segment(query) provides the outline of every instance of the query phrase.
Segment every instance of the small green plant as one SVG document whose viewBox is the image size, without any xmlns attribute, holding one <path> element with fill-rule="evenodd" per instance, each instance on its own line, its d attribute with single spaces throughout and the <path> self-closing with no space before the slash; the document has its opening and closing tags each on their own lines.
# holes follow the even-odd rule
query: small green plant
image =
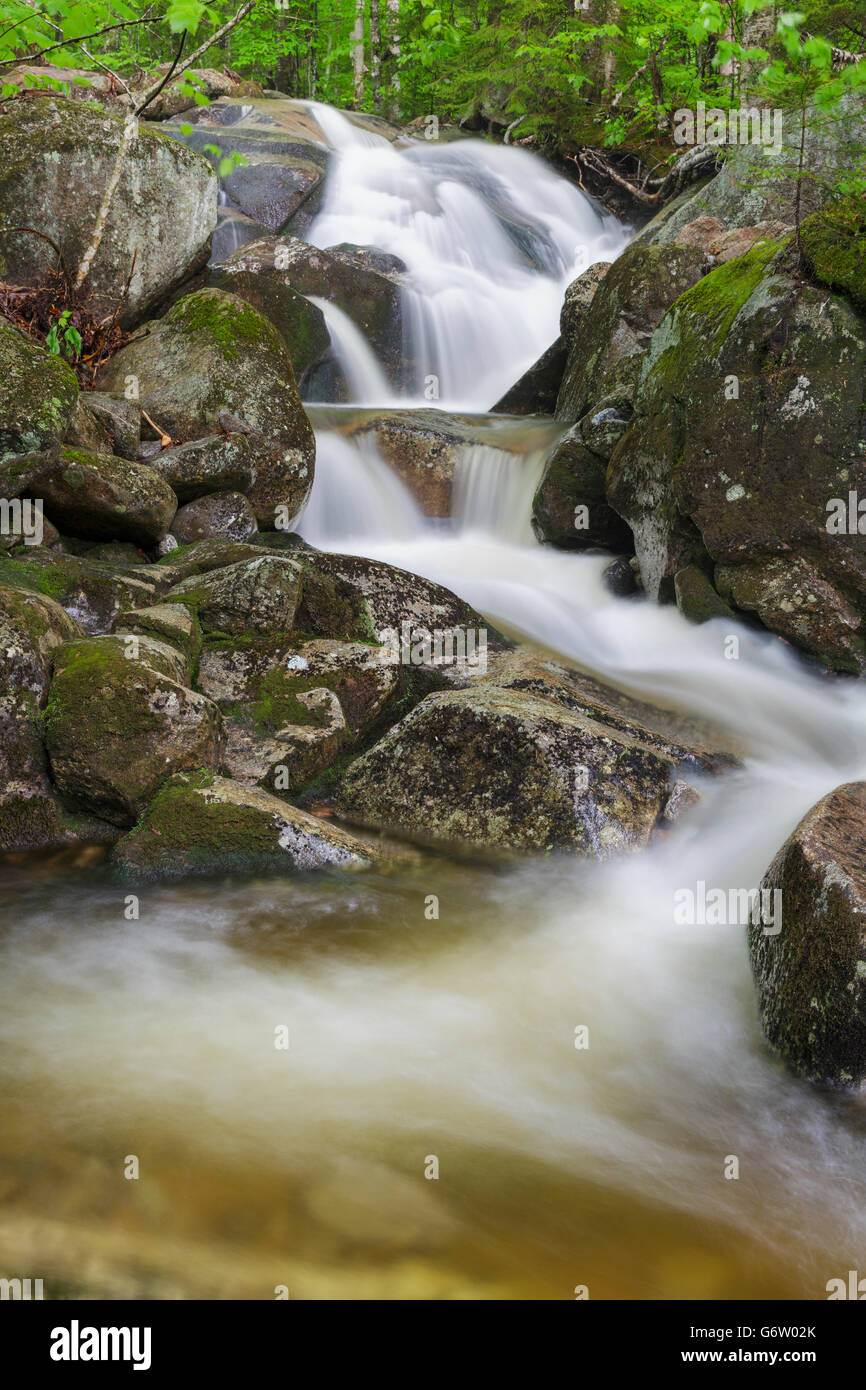
<svg viewBox="0 0 866 1390">
<path fill-rule="evenodd" d="M 67 357 L 71 363 L 77 361 L 82 349 L 82 337 L 71 321 L 71 310 L 64 310 L 52 325 L 46 338 L 46 346 L 51 353 L 58 356 Z"/>
</svg>

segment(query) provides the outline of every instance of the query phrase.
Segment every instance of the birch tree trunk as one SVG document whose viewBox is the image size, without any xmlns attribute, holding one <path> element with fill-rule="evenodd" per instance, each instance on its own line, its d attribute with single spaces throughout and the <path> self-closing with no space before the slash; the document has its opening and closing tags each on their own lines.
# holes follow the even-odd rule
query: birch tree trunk
<svg viewBox="0 0 866 1390">
<path fill-rule="evenodd" d="M 382 57 L 381 22 L 380 0 L 370 0 L 370 84 L 373 107 L 376 112 L 381 112 L 382 106 L 381 75 Z"/>
<path fill-rule="evenodd" d="M 400 0 L 386 0 L 386 41 L 389 71 L 388 90 L 388 117 L 398 122 L 400 114 L 400 75 L 399 71 L 400 45 L 399 23 L 400 19 Z"/>
<path fill-rule="evenodd" d="M 365 9 L 364 0 L 355 0 L 355 20 L 350 39 L 354 80 L 353 85 L 353 104 L 356 109 L 360 109 L 363 101 L 364 91 L 364 31 Z"/>
</svg>

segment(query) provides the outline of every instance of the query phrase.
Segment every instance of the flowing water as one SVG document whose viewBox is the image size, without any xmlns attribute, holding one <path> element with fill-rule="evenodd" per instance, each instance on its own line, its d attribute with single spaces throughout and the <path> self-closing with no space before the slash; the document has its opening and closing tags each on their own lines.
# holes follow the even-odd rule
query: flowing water
<svg viewBox="0 0 866 1390">
<path fill-rule="evenodd" d="M 293 1298 L 570 1298 L 580 1284 L 595 1298 L 823 1298 L 827 1279 L 864 1266 L 863 1102 L 815 1091 L 791 1078 L 762 1045 L 742 928 L 676 925 L 673 894 L 685 886 L 752 887 L 804 810 L 840 781 L 866 776 L 866 696 L 860 683 L 812 676 L 776 639 L 718 622 L 691 628 L 673 610 L 611 597 L 600 580 L 606 557 L 555 552 L 532 544 L 525 525 L 540 458 L 490 441 L 468 445 L 459 463 L 452 521 L 425 519 L 367 435 L 349 439 L 321 412 L 317 481 L 300 529 L 320 547 L 373 555 L 449 585 L 497 624 L 648 698 L 710 718 L 740 741 L 743 769 L 703 787 L 704 801 L 647 853 L 600 865 L 558 856 L 494 870 L 434 857 L 394 874 L 186 884 L 145 889 L 138 922 L 124 919 L 124 891 L 84 854 L 4 869 L 0 1027 L 0 1248 L 4 1275 L 45 1277 L 47 1295 L 270 1298 L 283 1285 Z M 461 257 L 444 230 L 460 208 L 502 209 L 504 181 L 525 222 L 549 239 L 575 196 L 525 154 L 473 144 L 455 176 L 451 151 L 393 150 L 346 140 L 353 171 L 337 166 L 322 241 L 368 241 L 409 258 L 413 243 L 429 248 L 416 293 L 444 299 L 426 320 L 442 378 L 482 410 L 520 369 L 547 301 L 546 268 L 534 270 L 537 292 L 508 299 L 511 367 L 498 340 L 476 375 L 458 310 L 448 318 L 447 278 Z M 591 260 L 607 231 L 594 208 L 582 199 L 573 239 L 585 234 Z M 484 272 L 470 257 L 464 263 L 479 315 L 488 299 Z M 384 185 L 363 218 L 354 200 L 363 175 Z M 414 166 L 415 185 L 389 183 L 392 158 Z M 289 1027 L 289 1050 L 273 1046 L 278 1026 Z M 438 920 L 424 915 L 428 894 L 439 896 Z M 729 1155 L 739 1158 L 739 1180 L 724 1178 Z M 123 1178 L 131 1154 L 140 1160 L 138 1180 Z M 574 1046 L 579 1027 L 588 1028 L 589 1048 Z"/>
</svg>

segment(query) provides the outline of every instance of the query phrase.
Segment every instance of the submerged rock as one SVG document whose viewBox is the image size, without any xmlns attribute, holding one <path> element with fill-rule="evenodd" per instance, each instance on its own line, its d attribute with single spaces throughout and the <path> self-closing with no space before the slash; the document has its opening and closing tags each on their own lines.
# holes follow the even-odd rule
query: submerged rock
<svg viewBox="0 0 866 1390">
<path fill-rule="evenodd" d="M 200 774 L 173 777 L 155 798 L 134 830 L 116 845 L 113 862 L 126 873 L 147 879 L 215 873 L 252 873 L 364 868 L 382 857 L 376 848 L 335 824 L 319 819 L 256 787 L 245 786 L 221 777 Z"/>
<path fill-rule="evenodd" d="M 769 1043 L 797 1073 L 809 1080 L 845 1086 L 859 1085 L 866 1077 L 866 783 L 843 784 L 811 808 L 781 849 L 762 880 L 763 892 L 781 892 L 781 931 L 769 934 L 754 915 L 750 931 L 750 949 L 762 1024 Z"/>
</svg>

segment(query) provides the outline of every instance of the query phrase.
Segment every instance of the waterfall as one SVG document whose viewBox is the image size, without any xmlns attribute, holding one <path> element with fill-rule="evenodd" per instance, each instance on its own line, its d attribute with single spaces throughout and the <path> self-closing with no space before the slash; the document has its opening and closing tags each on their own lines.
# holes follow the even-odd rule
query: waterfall
<svg viewBox="0 0 866 1390">
<path fill-rule="evenodd" d="M 333 354 L 344 377 L 352 400 L 361 403 L 389 404 L 394 400 L 394 393 L 372 351 L 359 329 L 346 312 L 328 300 L 308 294 L 307 299 L 321 310 L 330 336 Z"/>
<path fill-rule="evenodd" d="M 481 531 L 505 541 L 532 544 L 534 539 L 531 523 L 532 500 L 541 477 L 547 450 L 538 448 L 524 456 L 487 444 L 476 444 L 465 447 L 455 473 L 452 502 L 452 517 L 458 532 Z"/>
<path fill-rule="evenodd" d="M 312 104 L 310 108 L 336 152 L 328 177 L 322 207 L 307 236 L 320 249 L 341 243 L 375 247 L 399 257 L 407 267 L 402 283 L 405 353 L 414 373 L 409 396 L 429 403 L 431 385 L 442 408 L 488 410 L 557 337 L 561 303 L 566 285 L 593 262 L 614 259 L 628 242 L 630 232 L 529 152 L 470 139 L 451 142 L 415 141 L 395 145 L 376 134 L 360 129 L 341 113 Z"/>
<path fill-rule="evenodd" d="M 381 458 L 373 438 L 367 434 L 350 441 L 332 431 L 317 431 L 316 480 L 311 497 L 301 517 L 298 529 L 305 539 L 320 548 L 338 550 L 360 540 L 360 544 L 396 538 L 404 542 L 423 532 L 425 521 L 410 495 Z"/>
</svg>

